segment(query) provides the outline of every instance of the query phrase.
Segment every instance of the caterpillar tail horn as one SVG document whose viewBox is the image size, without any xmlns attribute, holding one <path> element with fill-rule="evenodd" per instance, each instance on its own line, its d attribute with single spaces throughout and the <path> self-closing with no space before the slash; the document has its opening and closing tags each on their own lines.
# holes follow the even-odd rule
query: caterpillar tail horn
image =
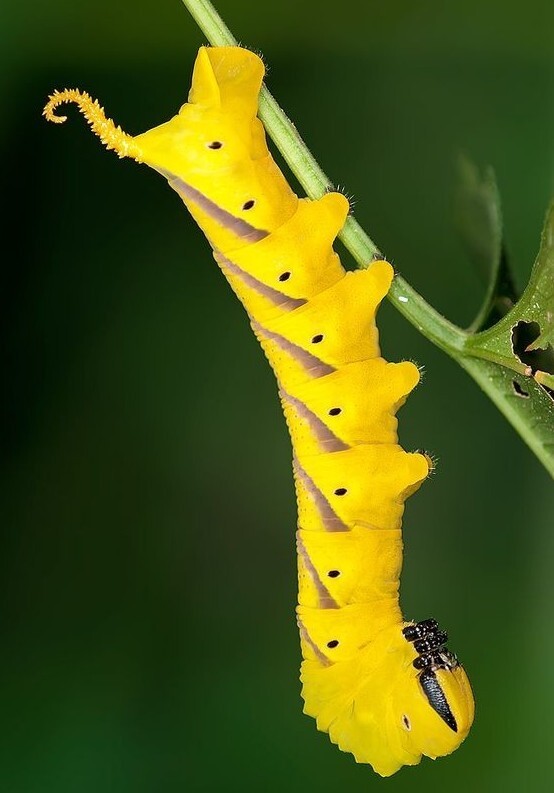
<svg viewBox="0 0 554 793">
<path fill-rule="evenodd" d="M 107 148 L 115 151 L 120 158 L 130 157 L 142 163 L 141 149 L 136 143 L 133 137 L 125 132 L 110 119 L 106 116 L 103 109 L 97 100 L 92 98 L 88 93 L 82 92 L 77 89 L 66 89 L 62 91 L 55 91 L 51 94 L 42 114 L 48 121 L 59 124 L 67 121 L 67 116 L 59 115 L 55 112 L 60 105 L 66 103 L 75 103 L 87 121 L 93 131 Z"/>
</svg>

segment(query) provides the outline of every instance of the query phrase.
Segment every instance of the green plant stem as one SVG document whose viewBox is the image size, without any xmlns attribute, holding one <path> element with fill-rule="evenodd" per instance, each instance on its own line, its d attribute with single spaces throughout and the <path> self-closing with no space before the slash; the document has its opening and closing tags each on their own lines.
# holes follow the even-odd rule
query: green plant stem
<svg viewBox="0 0 554 793">
<path fill-rule="evenodd" d="M 554 477 L 554 445 L 525 411 L 523 402 L 514 396 L 509 371 L 479 358 L 489 357 L 486 353 L 471 345 L 472 335 L 451 323 L 431 306 L 397 273 L 388 295 L 391 302 L 419 332 L 452 357 L 470 374 L 510 422 L 547 469 Z M 264 85 L 260 94 L 259 115 L 268 133 L 310 198 L 317 199 L 334 187 L 312 155 L 293 124 Z M 213 46 L 234 46 L 238 43 L 209 0 L 181 0 Z M 367 267 L 379 254 L 378 248 L 353 217 L 349 217 L 339 237 L 360 267 Z"/>
<path fill-rule="evenodd" d="M 270 136 L 274 140 L 285 160 L 304 188 L 308 197 L 314 199 L 319 198 L 334 187 L 309 150 L 291 121 L 280 107 L 267 88 L 263 86 L 260 96 L 259 115 Z M 396 275 L 388 297 L 398 310 L 429 340 L 451 355 L 460 354 L 466 337 L 465 332 L 453 325 L 428 304 L 400 275 Z M 216 46 L 233 46 L 238 43 L 209 0 L 182 0 L 185 5 L 210 42 Z M 367 267 L 379 254 L 378 248 L 356 220 L 349 216 L 339 236 L 342 241 L 360 267 Z"/>
</svg>

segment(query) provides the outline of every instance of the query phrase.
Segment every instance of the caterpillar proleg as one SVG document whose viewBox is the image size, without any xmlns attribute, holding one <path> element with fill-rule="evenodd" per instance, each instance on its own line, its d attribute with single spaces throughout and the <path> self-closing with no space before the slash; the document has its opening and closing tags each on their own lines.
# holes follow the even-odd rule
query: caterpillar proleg
<svg viewBox="0 0 554 793">
<path fill-rule="evenodd" d="M 297 197 L 270 155 L 256 107 L 265 68 L 257 55 L 239 47 L 201 47 L 196 60 L 189 99 L 171 120 L 135 137 L 128 135 L 107 118 L 98 103 L 76 89 L 53 93 L 44 110 L 47 120 L 59 122 L 65 119 L 54 112 L 63 102 L 75 102 L 105 146 L 156 169 L 179 195 L 208 238 L 217 263 L 247 311 L 253 329 L 275 373 L 293 448 L 293 466 L 298 506 L 297 544 L 299 588 L 297 615 L 302 654 L 301 677 L 304 709 L 340 748 L 386 777 L 404 765 L 418 764 L 423 755 L 434 758 L 452 753 L 468 734 L 474 715 L 473 697 L 465 670 L 446 646 L 447 637 L 434 620 L 405 621 L 399 606 L 399 578 L 402 562 L 401 524 L 405 499 L 419 487 L 432 465 L 425 454 L 405 452 L 398 444 L 396 412 L 419 381 L 419 370 L 411 362 L 389 363 L 381 357 L 375 315 L 394 278 L 390 263 L 378 259 L 365 270 L 346 272 L 332 246 L 349 212 L 348 200 L 340 193 L 329 193 L 315 201 Z"/>
</svg>

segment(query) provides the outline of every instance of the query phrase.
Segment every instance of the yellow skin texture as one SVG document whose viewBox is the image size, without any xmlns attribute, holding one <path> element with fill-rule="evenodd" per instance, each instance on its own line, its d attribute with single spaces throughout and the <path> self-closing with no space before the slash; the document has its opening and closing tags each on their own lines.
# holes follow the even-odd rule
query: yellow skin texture
<svg viewBox="0 0 554 793">
<path fill-rule="evenodd" d="M 410 362 L 388 363 L 381 357 L 374 315 L 393 278 L 391 265 L 377 260 L 366 270 L 346 274 L 332 245 L 350 210 L 345 196 L 333 192 L 314 202 L 296 197 L 270 155 L 261 123 L 256 116 L 264 65 L 256 55 L 239 47 L 201 48 L 197 57 L 189 100 L 171 120 L 133 139 L 105 118 L 99 105 L 75 90 L 53 94 L 44 112 L 48 120 L 61 121 L 53 109 L 64 101 L 76 101 L 98 135 L 121 156 L 131 156 L 161 172 L 184 201 L 212 245 L 216 260 L 249 314 L 253 328 L 275 372 L 292 441 L 299 516 L 298 534 L 299 604 L 297 611 L 303 657 L 301 676 L 305 710 L 340 748 L 385 777 L 427 755 L 433 758 L 453 752 L 465 738 L 473 720 L 474 707 L 470 684 L 462 667 L 436 670 L 436 676 L 458 729 L 451 729 L 426 699 L 412 663 L 418 654 L 401 633 L 405 625 L 397 598 L 402 559 L 401 522 L 405 498 L 417 489 L 429 472 L 430 460 L 423 454 L 408 454 L 398 445 L 396 412 L 419 380 L 419 369 Z"/>
</svg>

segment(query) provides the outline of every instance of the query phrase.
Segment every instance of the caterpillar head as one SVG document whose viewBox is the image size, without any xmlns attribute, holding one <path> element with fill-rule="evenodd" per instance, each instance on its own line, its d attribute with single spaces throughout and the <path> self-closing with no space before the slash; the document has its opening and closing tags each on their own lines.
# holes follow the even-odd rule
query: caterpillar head
<svg viewBox="0 0 554 793">
<path fill-rule="evenodd" d="M 453 752 L 465 738 L 473 721 L 474 709 L 473 696 L 467 675 L 455 655 L 444 646 L 448 638 L 445 632 L 440 631 L 435 620 L 426 620 L 418 623 L 406 625 L 401 633 L 408 644 L 408 663 L 405 664 L 403 678 L 393 695 L 393 725 L 395 730 L 400 730 L 401 744 L 410 754 L 418 755 L 422 754 L 434 759 Z"/>
<path fill-rule="evenodd" d="M 452 654 L 440 644 L 444 636 L 432 620 L 421 623 L 405 625 L 406 636 L 398 624 L 385 628 L 353 657 L 329 666 L 313 661 L 304 661 L 302 675 L 306 712 L 316 717 L 319 729 L 328 730 L 331 738 L 344 751 L 351 752 L 358 763 L 369 763 L 381 776 L 391 776 L 402 766 L 418 764 L 424 755 L 433 759 L 452 753 L 467 736 L 473 720 L 474 708 L 472 692 L 465 671 Z M 419 626 L 428 624 L 436 626 L 420 639 L 409 638 Z M 418 642 L 427 642 L 435 646 L 430 652 L 423 645 Z"/>
<path fill-rule="evenodd" d="M 410 685 L 402 687 L 402 698 L 396 698 L 396 711 L 397 727 L 404 733 L 402 743 L 409 753 L 416 755 L 421 754 L 434 759 L 451 753 L 460 745 L 467 735 L 473 722 L 474 706 L 470 684 L 463 667 L 449 658 L 445 663 L 427 668 L 415 675 L 409 670 Z"/>
<path fill-rule="evenodd" d="M 44 110 L 46 119 L 59 123 L 66 119 L 55 114 L 56 107 L 65 102 L 75 102 L 94 131 L 108 148 L 115 150 L 120 157 L 130 157 L 159 171 L 179 194 L 216 249 L 227 250 L 237 248 L 262 238 L 294 215 L 298 200 L 269 154 L 262 124 L 256 117 L 259 93 L 264 73 L 263 62 L 256 54 L 238 47 L 201 47 L 194 68 L 189 101 L 182 106 L 178 114 L 165 123 L 135 137 L 129 135 L 107 118 L 98 102 L 85 93 L 72 89 L 52 94 Z"/>
</svg>

